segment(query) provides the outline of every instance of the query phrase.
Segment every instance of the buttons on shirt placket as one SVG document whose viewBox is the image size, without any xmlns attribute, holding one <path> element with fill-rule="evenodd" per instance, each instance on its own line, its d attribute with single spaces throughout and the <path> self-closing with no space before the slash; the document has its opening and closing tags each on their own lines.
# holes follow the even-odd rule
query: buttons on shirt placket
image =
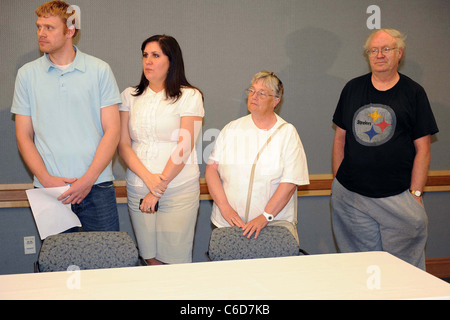
<svg viewBox="0 0 450 320">
<path fill-rule="evenodd" d="M 65 81 L 64 73 L 61 73 L 60 78 L 59 76 L 60 89 L 62 93 L 66 93 L 67 91 L 67 89 Z"/>
<path fill-rule="evenodd" d="M 139 137 L 140 143 L 139 152 L 138 157 L 145 162 L 155 158 L 158 156 L 158 151 L 157 142 L 158 140 L 156 128 L 157 124 L 156 117 L 157 108 L 162 98 L 162 93 L 146 92 L 139 102 L 137 121 L 139 123 L 138 127 L 141 129 L 134 133 Z"/>
</svg>

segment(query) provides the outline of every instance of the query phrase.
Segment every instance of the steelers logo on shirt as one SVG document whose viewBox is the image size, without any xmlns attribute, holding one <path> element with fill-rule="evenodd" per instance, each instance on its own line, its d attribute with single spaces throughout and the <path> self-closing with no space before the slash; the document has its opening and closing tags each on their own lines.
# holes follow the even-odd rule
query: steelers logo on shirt
<svg viewBox="0 0 450 320">
<path fill-rule="evenodd" d="M 357 141 L 363 145 L 368 146 L 379 146 L 385 143 L 391 139 L 395 131 L 396 123 L 396 117 L 394 111 L 388 106 L 380 104 L 371 104 L 361 107 L 355 114 L 353 120 L 353 133 Z"/>
</svg>

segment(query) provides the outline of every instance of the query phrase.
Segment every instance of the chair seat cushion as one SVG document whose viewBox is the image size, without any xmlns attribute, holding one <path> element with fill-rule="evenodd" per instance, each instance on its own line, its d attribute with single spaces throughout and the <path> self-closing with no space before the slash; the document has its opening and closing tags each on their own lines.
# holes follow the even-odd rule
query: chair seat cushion
<svg viewBox="0 0 450 320">
<path fill-rule="evenodd" d="M 262 258 L 288 256 L 292 256 L 299 255 L 300 249 L 298 244 L 295 238 L 287 228 L 280 226 L 267 226 L 261 230 L 258 238 L 254 239 L 254 234 L 250 239 L 243 235 L 243 230 L 237 227 L 227 227 L 214 229 L 211 235 L 208 251 L 209 258 L 214 261 L 221 260 L 246 259 Z"/>
<path fill-rule="evenodd" d="M 138 250 L 130 236 L 125 232 L 76 232 L 74 233 L 66 233 L 50 236 L 45 239 L 40 250 L 38 260 L 38 268 L 40 272 L 55 271 L 65 271 L 71 265 L 77 266 L 80 270 L 87 269 L 91 269 L 121 267 L 135 266 L 139 264 Z"/>
</svg>

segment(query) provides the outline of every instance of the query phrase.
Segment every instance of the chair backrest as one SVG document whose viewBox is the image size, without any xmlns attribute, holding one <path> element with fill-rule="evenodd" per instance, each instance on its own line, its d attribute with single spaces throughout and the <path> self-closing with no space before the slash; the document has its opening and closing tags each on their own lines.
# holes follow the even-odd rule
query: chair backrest
<svg viewBox="0 0 450 320">
<path fill-rule="evenodd" d="M 43 272 L 58 271 L 66 271 L 69 266 L 77 266 L 80 270 L 87 269 L 111 268 L 135 266 L 139 264 L 139 260 L 138 251 L 135 244 L 127 232 L 76 232 L 74 233 L 66 233 L 50 236 L 45 239 L 41 247 L 36 265 L 35 271 Z"/>
<path fill-rule="evenodd" d="M 297 242 L 293 235 L 287 228 L 280 226 L 267 226 L 261 230 L 257 240 L 253 236 L 250 238 L 243 236 L 243 230 L 237 227 L 227 227 L 214 229 L 211 235 L 208 251 L 208 255 L 209 259 L 214 261 L 223 260 L 246 259 L 291 256 L 299 255 L 301 251 Z"/>
</svg>

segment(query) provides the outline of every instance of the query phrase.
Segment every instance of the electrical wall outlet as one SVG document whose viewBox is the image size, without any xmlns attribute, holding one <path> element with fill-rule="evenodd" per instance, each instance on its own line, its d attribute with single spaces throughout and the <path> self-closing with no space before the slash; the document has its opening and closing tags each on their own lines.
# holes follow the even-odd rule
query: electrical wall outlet
<svg viewBox="0 0 450 320">
<path fill-rule="evenodd" d="M 36 252 L 36 247 L 35 236 L 26 236 L 28 237 L 24 237 L 24 250 L 25 254 L 35 254 Z"/>
</svg>

